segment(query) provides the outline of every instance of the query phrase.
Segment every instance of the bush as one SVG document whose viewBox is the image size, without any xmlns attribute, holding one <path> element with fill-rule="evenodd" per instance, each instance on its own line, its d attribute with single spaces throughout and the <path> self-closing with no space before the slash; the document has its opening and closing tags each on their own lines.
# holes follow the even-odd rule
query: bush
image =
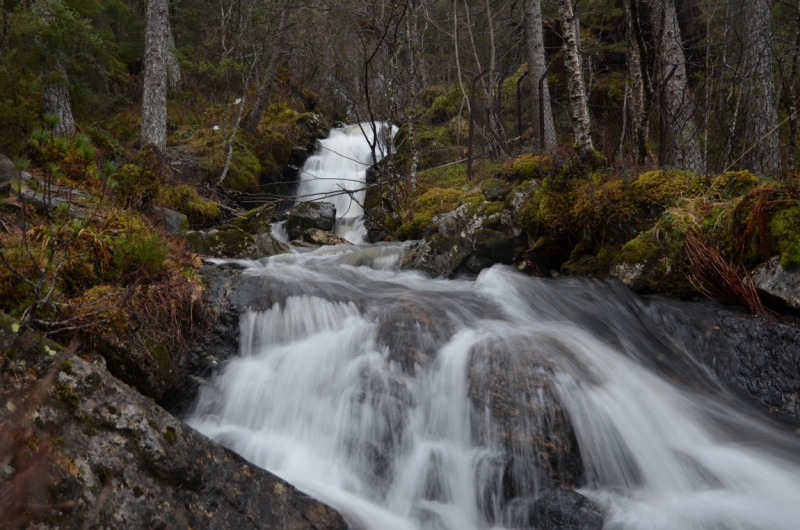
<svg viewBox="0 0 800 530">
<path fill-rule="evenodd" d="M 114 193 L 115 201 L 121 206 L 141 211 L 147 210 L 158 195 L 160 188 L 159 178 L 153 172 L 132 164 L 125 164 L 111 178 L 108 182 Z"/>
</svg>

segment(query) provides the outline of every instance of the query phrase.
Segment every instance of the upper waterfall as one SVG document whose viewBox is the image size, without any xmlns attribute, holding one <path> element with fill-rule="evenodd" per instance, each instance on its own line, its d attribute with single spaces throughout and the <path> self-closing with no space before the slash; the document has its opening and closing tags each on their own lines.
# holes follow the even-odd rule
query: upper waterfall
<svg viewBox="0 0 800 530">
<path fill-rule="evenodd" d="M 369 123 L 359 123 L 331 130 L 328 138 L 321 140 L 318 152 L 306 161 L 301 171 L 301 181 L 297 194 L 299 202 L 310 201 L 323 201 L 333 203 L 336 208 L 337 216 L 336 234 L 354 243 L 361 243 L 365 241 L 366 232 L 362 220 L 364 213 L 363 206 L 366 194 L 367 169 L 382 160 L 392 147 L 391 140 L 397 131 L 397 127 L 377 122 L 374 127 Z"/>
</svg>

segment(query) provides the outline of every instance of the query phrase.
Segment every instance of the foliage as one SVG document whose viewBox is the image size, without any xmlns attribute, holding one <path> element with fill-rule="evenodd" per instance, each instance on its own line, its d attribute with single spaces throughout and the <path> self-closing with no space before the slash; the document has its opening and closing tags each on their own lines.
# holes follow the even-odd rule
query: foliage
<svg viewBox="0 0 800 530">
<path fill-rule="evenodd" d="M 219 217 L 220 213 L 218 205 L 201 197 L 195 188 L 184 184 L 176 186 L 165 186 L 161 188 L 160 199 L 165 205 L 186 215 L 189 223 L 192 227 L 197 228 L 210 225 Z"/>
</svg>

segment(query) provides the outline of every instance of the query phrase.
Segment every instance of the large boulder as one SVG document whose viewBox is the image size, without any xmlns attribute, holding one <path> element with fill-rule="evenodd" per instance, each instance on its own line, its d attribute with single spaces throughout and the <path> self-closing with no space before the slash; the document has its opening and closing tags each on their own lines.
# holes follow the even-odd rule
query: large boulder
<svg viewBox="0 0 800 530">
<path fill-rule="evenodd" d="M 186 215 L 166 207 L 153 207 L 151 210 L 156 223 L 162 226 L 169 234 L 178 235 L 187 231 L 189 227 L 188 219 Z"/>
<path fill-rule="evenodd" d="M 291 239 L 299 239 L 306 230 L 313 228 L 329 232 L 333 229 L 336 221 L 336 208 L 332 203 L 324 202 L 304 202 L 292 209 L 287 218 L 286 225 L 286 230 Z"/>
<path fill-rule="evenodd" d="M 310 228 L 302 234 L 302 241 L 316 245 L 322 245 L 324 246 L 329 245 L 352 244 L 344 238 L 341 238 L 329 232 L 314 228 Z"/>
<path fill-rule="evenodd" d="M 186 232 L 186 236 L 190 249 L 197 254 L 214 258 L 253 259 L 290 252 L 289 247 L 283 243 L 276 240 L 267 232 L 261 233 L 254 236 L 231 223 L 207 230 Z"/>
<path fill-rule="evenodd" d="M 788 270 L 781 265 L 779 256 L 775 256 L 765 263 L 756 268 L 752 273 L 752 279 L 755 286 L 760 295 L 765 298 L 767 303 L 776 302 L 777 306 L 789 309 L 793 311 L 800 311 L 800 267 Z"/>
<path fill-rule="evenodd" d="M 192 528 L 199 529 L 280 528 L 345 530 L 348 526 L 336 512 L 303 494 L 284 481 L 253 465 L 189 427 L 108 373 L 101 362 L 80 356 L 67 357 L 62 348 L 41 337 L 30 337 L 22 342 L 14 340 L 15 328 L 3 320 L 0 326 L 0 343 L 12 344 L 14 362 L 3 367 L 15 370 L 15 378 L 5 378 L 12 386 L 25 379 L 32 387 L 41 384 L 32 378 L 53 366 L 57 371 L 53 384 L 44 390 L 50 395 L 32 411 L 31 425 L 20 425 L 32 430 L 32 434 L 47 442 L 52 455 L 47 476 L 40 476 L 41 489 L 35 501 L 49 506 L 38 521 L 35 512 L 30 514 L 30 526 L 43 530 L 74 528 Z M 22 404 L 9 402 L 0 413 L 0 417 Z M 15 480 L 16 469 L 5 468 L 5 480 Z"/>
<path fill-rule="evenodd" d="M 448 278 L 453 276 L 455 272 L 462 263 L 472 252 L 469 242 L 465 239 L 456 235 L 451 236 L 440 234 L 435 234 L 424 240 L 414 242 L 409 245 L 401 259 L 400 266 L 402 270 L 416 269 L 424 272 L 433 278 L 442 277 Z"/>
</svg>

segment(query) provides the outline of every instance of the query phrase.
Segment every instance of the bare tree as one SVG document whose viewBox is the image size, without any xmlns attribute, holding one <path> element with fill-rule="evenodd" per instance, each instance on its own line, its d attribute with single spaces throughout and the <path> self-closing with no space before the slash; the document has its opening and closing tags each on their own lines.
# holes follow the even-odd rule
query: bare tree
<svg viewBox="0 0 800 530">
<path fill-rule="evenodd" d="M 578 152 L 582 154 L 591 153 L 594 149 L 591 134 L 591 124 L 586 96 L 586 92 L 578 50 L 578 38 L 576 20 L 572 6 L 571 0 L 559 0 L 559 10 L 563 41 L 564 58 L 567 71 L 571 114 L 575 136 L 575 145 Z"/>
<path fill-rule="evenodd" d="M 771 2 L 767 0 L 752 0 L 745 3 L 742 12 L 744 23 L 744 41 L 747 45 L 744 51 L 745 57 L 745 80 L 747 85 L 749 106 L 746 122 L 745 133 L 748 149 L 745 159 L 746 165 L 755 172 L 766 175 L 776 175 L 780 170 L 780 141 L 778 128 L 777 97 L 773 78 L 774 74 L 773 45 L 771 22 Z"/>
<path fill-rule="evenodd" d="M 540 96 L 544 101 L 544 143 L 546 150 L 556 146 L 556 137 L 548 84 L 545 75 L 547 69 L 544 46 L 542 21 L 541 0 L 524 0 L 524 22 L 528 70 L 528 75 L 532 88 L 531 92 L 532 116 L 533 126 L 538 139 L 540 135 L 539 125 L 540 123 L 539 104 Z M 541 97 L 539 91 L 539 81 L 544 77 Z"/>
<path fill-rule="evenodd" d="M 286 51 L 286 36 L 289 25 L 289 16 L 292 5 L 292 0 L 287 0 L 284 5 L 281 14 L 275 45 L 263 80 L 253 107 L 243 128 L 250 133 L 255 133 L 258 125 L 268 105 L 274 87 L 274 83 L 280 63 Z"/>
<path fill-rule="evenodd" d="M 148 0 L 146 11 L 145 57 L 145 70 L 143 88 L 141 135 L 141 145 L 151 144 L 162 151 L 166 148 L 167 100 L 167 69 L 169 52 L 168 45 L 168 0 Z"/>
<path fill-rule="evenodd" d="M 695 171 L 699 173 L 703 171 L 702 156 L 697 136 L 697 128 L 694 120 L 695 98 L 689 89 L 685 58 L 674 0 L 650 0 L 650 19 L 654 42 L 655 66 L 654 80 L 659 97 L 662 126 L 662 148 L 659 156 L 661 164 Z"/>
</svg>

